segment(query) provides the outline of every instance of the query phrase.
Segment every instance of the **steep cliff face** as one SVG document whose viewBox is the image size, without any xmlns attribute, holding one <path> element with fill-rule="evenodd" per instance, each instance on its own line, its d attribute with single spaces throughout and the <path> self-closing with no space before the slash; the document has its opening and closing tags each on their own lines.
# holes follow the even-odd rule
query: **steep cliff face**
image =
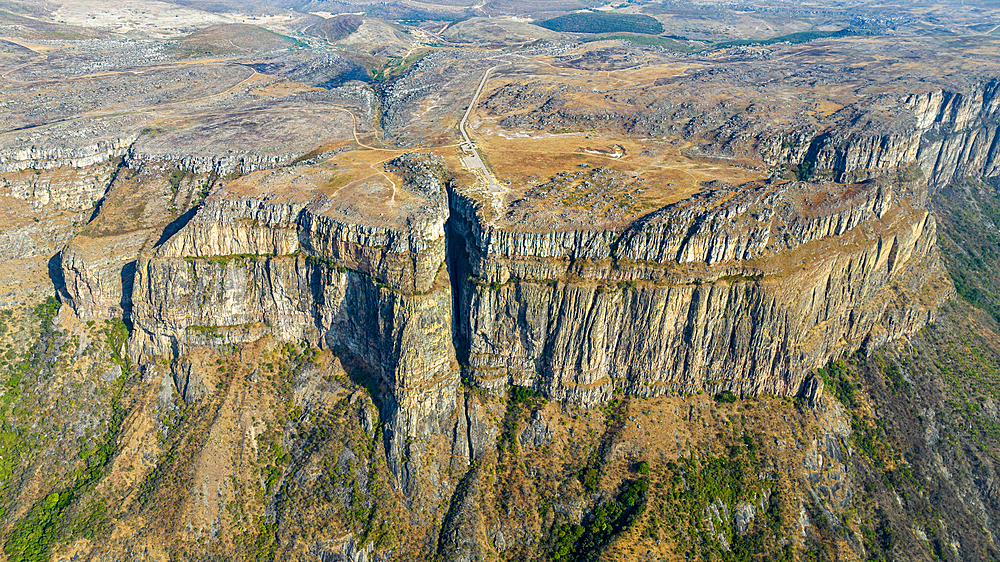
<svg viewBox="0 0 1000 562">
<path fill-rule="evenodd" d="M 276 171 L 234 182 L 211 196 L 190 222 L 163 244 L 139 256 L 134 287 L 132 349 L 138 362 L 160 356 L 176 360 L 195 347 L 248 343 L 267 335 L 333 349 L 361 361 L 361 369 L 374 375 L 383 404 L 391 468 L 405 489 L 413 493 L 415 484 L 408 472 L 416 467 L 417 445 L 411 450 L 407 436 L 445 436 L 454 431 L 459 377 L 452 344 L 451 293 L 444 264 L 444 223 L 449 213 L 437 165 L 434 160 L 402 157 L 387 165 L 405 181 L 407 200 L 399 199 L 382 214 L 393 214 L 383 222 L 366 220 L 355 209 L 339 206 L 321 194 L 293 189 L 283 194 L 270 191 L 288 172 Z M 316 171 L 303 167 L 293 181 L 317 187 Z M 251 189 L 274 193 L 264 197 Z"/>
<path fill-rule="evenodd" d="M 968 92 L 933 91 L 907 100 L 908 105 L 912 106 L 920 128 L 924 130 L 916 159 L 927 174 L 935 188 L 941 188 L 950 182 L 967 176 L 984 177 L 994 177 L 1000 174 L 1000 139 L 997 134 L 1000 120 L 1000 81 L 993 79 Z"/>
<path fill-rule="evenodd" d="M 100 320 L 118 318 L 129 320 L 135 263 L 140 251 L 155 244 L 174 223 L 183 222 L 185 209 L 194 204 L 201 193 L 209 189 L 212 179 L 205 174 L 193 174 L 175 169 L 170 162 L 158 161 L 134 170 L 119 162 L 113 167 L 107 182 L 107 190 L 96 204 L 90 220 L 63 248 L 57 257 L 61 271 L 60 296 L 84 320 Z"/>
<path fill-rule="evenodd" d="M 472 422 L 455 418 L 458 362 L 476 386 L 501 392 L 511 383 L 539 389 L 553 399 L 588 405 L 609 401 L 618 390 L 642 397 L 728 390 L 747 395 L 800 393 L 807 374 L 833 357 L 911 334 L 931 319 L 940 302 L 952 294 L 935 251 L 935 221 L 922 206 L 926 191 L 921 179 L 884 175 L 854 184 L 766 181 L 737 187 L 716 181 L 694 196 L 660 208 L 618 228 L 528 229 L 508 210 L 517 202 L 454 183 L 446 200 L 438 163 L 403 157 L 386 165 L 406 183 L 389 217 L 322 194 L 323 172 L 306 166 L 251 175 L 215 192 L 181 230 L 138 259 L 134 294 L 132 350 L 139 362 L 158 356 L 178 358 L 195 346 L 248 343 L 266 335 L 337 349 L 358 358 L 385 386 L 395 474 L 403 475 L 403 436 L 444 435 Z M 454 441 L 455 454 L 470 456 L 474 445 Z"/>
<path fill-rule="evenodd" d="M 0 173 L 0 285 L 0 306 L 17 306 L 49 292 L 52 286 L 60 284 L 60 267 L 54 258 L 80 228 L 93 217 L 96 204 L 104 195 L 117 167 L 112 163 L 103 163 L 80 169 L 66 167 Z"/>
<path fill-rule="evenodd" d="M 74 560 L 490 561 L 513 560 L 995 560 L 1000 511 L 995 464 L 1000 448 L 1000 303 L 997 251 L 1000 99 L 995 41 L 981 28 L 974 42 L 925 36 L 858 37 L 681 52 L 616 40 L 586 43 L 541 42 L 514 49 L 449 49 L 423 24 L 409 30 L 434 44 L 408 46 L 383 67 L 374 81 L 352 62 L 307 50 L 178 58 L 144 40 L 1 42 L 0 140 L 0 558 Z M 940 304 L 954 293 L 942 260 L 961 295 L 994 313 L 991 319 L 960 303 Z M 455 145 L 461 116 L 474 147 Z M 484 170 L 468 169 L 469 151 L 480 151 Z"/>
<path fill-rule="evenodd" d="M 457 458 L 474 458 L 487 431 L 458 400 L 459 364 L 474 385 L 502 394 L 509 384 L 531 387 L 554 399 L 584 405 L 608 402 L 618 392 L 644 397 L 728 390 L 745 395 L 801 393 L 806 375 L 833 357 L 911 334 L 932 318 L 939 303 L 951 293 L 935 251 L 936 223 L 924 208 L 927 190 L 939 174 L 921 159 L 930 130 L 984 122 L 995 111 L 990 86 L 966 102 L 927 95 L 899 108 L 920 135 L 873 141 L 879 129 L 860 125 L 857 107 L 851 117 L 864 139 L 846 129 L 806 149 L 819 171 L 830 167 L 842 181 L 852 175 L 871 178 L 855 183 L 762 181 L 736 186 L 714 181 L 696 194 L 613 227 L 539 228 L 517 220 L 515 194 L 493 195 L 454 179 L 446 194 L 442 162 L 415 154 L 387 161 L 380 172 L 393 187 L 370 180 L 337 187 L 328 169 L 313 162 L 256 172 L 215 189 L 190 218 L 162 212 L 166 206 L 188 210 L 216 174 L 180 172 L 175 160 L 131 163 L 115 181 L 97 217 L 62 253 L 64 296 L 82 319 L 124 315 L 133 323 L 130 351 L 139 364 L 161 356 L 174 362 L 175 378 L 184 380 L 182 359 L 190 350 L 248 344 L 266 336 L 333 349 L 371 375 L 382 404 L 391 469 L 401 485 L 412 493 L 423 439 L 430 436 Z M 161 208 L 143 210 L 123 202 L 140 185 Z M 176 228 L 142 216 L 176 216 Z M 924 175 L 899 173 L 916 160 Z M 836 146 L 858 152 L 848 158 Z M 125 215 L 131 227 L 114 222 Z"/>
<path fill-rule="evenodd" d="M 965 91 L 934 90 L 912 95 L 889 94 L 867 98 L 832 115 L 827 129 L 815 135 L 788 134 L 765 137 L 760 144 L 760 153 L 768 164 L 797 163 L 801 174 L 833 177 L 838 181 L 852 181 L 879 174 L 880 170 L 905 169 L 916 164 L 932 189 L 939 189 L 954 181 L 967 177 L 992 177 L 1000 173 L 1000 143 L 997 131 L 1000 120 L 1000 81 L 994 78 L 979 83 Z"/>
<path fill-rule="evenodd" d="M 474 190 L 456 192 L 455 225 L 469 259 L 469 274 L 461 286 L 461 325 L 471 377 L 481 386 L 498 389 L 512 383 L 538 388 L 554 398 L 587 404 L 608 401 L 617 389 L 643 396 L 728 389 L 742 394 L 797 394 L 805 375 L 834 355 L 908 334 L 921 327 L 951 290 L 939 283 L 943 273 L 934 248 L 935 219 L 905 196 L 894 196 L 888 182 L 871 181 L 852 185 L 767 184 L 717 188 L 652 213 L 624 230 L 524 231 L 492 215 L 490 206 L 477 203 Z"/>
</svg>

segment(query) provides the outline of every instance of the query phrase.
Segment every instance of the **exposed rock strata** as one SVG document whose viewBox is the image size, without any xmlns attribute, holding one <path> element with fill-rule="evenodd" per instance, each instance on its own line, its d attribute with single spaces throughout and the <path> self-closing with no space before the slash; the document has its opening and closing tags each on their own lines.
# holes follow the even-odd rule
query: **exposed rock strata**
<svg viewBox="0 0 1000 562">
<path fill-rule="evenodd" d="M 158 162 L 139 169 L 119 168 L 109 178 L 110 188 L 99 204 L 96 215 L 59 253 L 63 285 L 58 288 L 63 299 L 83 319 L 129 318 L 132 294 L 132 284 L 136 260 L 142 250 L 155 244 L 164 234 L 170 223 L 183 220 L 182 210 L 188 207 L 199 192 L 206 188 L 210 178 L 188 174 L 171 177 L 177 171 L 168 163 Z"/>
<path fill-rule="evenodd" d="M 249 342 L 269 334 L 281 339 L 302 340 L 354 356 L 381 382 L 391 468 L 410 493 L 416 483 L 408 474 L 414 468 L 403 460 L 416 457 L 405 437 L 448 434 L 454 427 L 459 379 L 452 346 L 452 300 L 444 263 L 444 224 L 448 213 L 443 188 L 432 163 L 402 159 L 391 163 L 406 181 L 410 196 L 418 198 L 401 222 L 378 224 L 344 220 L 345 212 L 323 197 L 241 198 L 238 183 L 213 195 L 186 226 L 159 247 L 140 256 L 135 277 L 132 348 L 140 361 L 159 355 L 177 359 L 193 346 Z"/>
<path fill-rule="evenodd" d="M 724 187 L 660 209 L 626 230 L 523 231 L 492 216 L 491 207 L 477 203 L 474 190 L 454 194 L 456 227 L 465 243 L 470 275 L 461 288 L 460 320 L 470 373 L 478 385 L 498 389 L 512 383 L 540 388 L 553 398 L 588 404 L 609 400 L 617 387 L 644 396 L 726 389 L 753 395 L 761 393 L 797 394 L 806 374 L 836 354 L 852 352 L 866 342 L 875 344 L 913 332 L 926 322 L 950 288 L 931 289 L 944 273 L 934 250 L 934 218 L 904 197 L 894 198 L 885 182 L 870 181 L 863 184 L 822 186 L 798 184 L 745 186 L 737 191 Z"/>
<path fill-rule="evenodd" d="M 350 196 L 333 197 L 319 188 L 330 174 L 309 164 L 255 173 L 215 191 L 180 230 L 155 242 L 148 235 L 121 255 L 137 256 L 133 290 L 113 273 L 124 271 L 130 261 L 106 263 L 82 251 L 83 237 L 62 255 L 67 297 L 81 316 L 108 314 L 131 305 L 133 354 L 141 362 L 158 356 L 179 359 L 191 348 L 246 343 L 268 335 L 339 350 L 375 376 L 381 388 L 391 469 L 403 487 L 413 493 L 421 449 L 406 437 L 431 436 L 448 440 L 456 458 L 477 458 L 491 439 L 473 404 L 458 405 L 458 363 L 477 386 L 500 391 L 510 383 L 534 387 L 555 399 L 584 404 L 608 401 L 617 389 L 644 396 L 730 389 L 741 394 L 797 394 L 807 373 L 834 356 L 912 333 L 931 319 L 940 300 L 951 294 L 935 252 L 935 221 L 925 210 L 925 181 L 898 173 L 916 161 L 933 186 L 937 174 L 921 156 L 933 127 L 968 127 L 994 112 L 985 94 L 972 108 L 935 112 L 930 107 L 967 105 L 928 97 L 911 119 L 925 130 L 916 137 L 864 141 L 849 132 L 806 143 L 818 169 L 840 166 L 837 179 L 872 176 L 857 183 L 758 182 L 736 187 L 716 181 L 702 192 L 615 228 L 530 229 L 505 214 L 505 203 L 475 187 L 454 185 L 446 196 L 440 163 L 411 155 L 388 162 L 384 168 L 406 182 L 389 211 L 376 214 Z M 854 151 L 836 156 L 838 142 Z M 528 441 L 542 442 L 542 426 Z"/>
<path fill-rule="evenodd" d="M 812 169 L 817 171 L 828 170 L 840 181 L 864 177 L 880 170 L 904 168 L 914 162 L 918 163 L 932 187 L 939 188 L 965 176 L 994 176 L 1000 173 L 1000 141 L 998 137 L 998 121 L 1000 117 L 1000 81 L 992 79 L 964 92 L 938 90 L 907 96 L 882 96 L 843 110 L 834 116 L 834 127 L 813 139 L 803 158 L 812 162 Z"/>
<path fill-rule="evenodd" d="M 728 389 L 747 394 L 797 394 L 807 373 L 835 355 L 912 333 L 930 319 L 939 301 L 949 294 L 934 247 L 934 218 L 914 204 L 916 187 L 876 179 L 857 184 L 760 183 L 737 188 L 720 183 L 700 194 L 654 212 L 625 228 L 531 232 L 506 223 L 474 188 L 452 190 L 450 210 L 432 170 L 401 168 L 403 161 L 392 164 L 426 205 L 393 227 L 357 219 L 325 198 L 240 196 L 238 186 L 214 194 L 188 225 L 138 262 L 133 315 L 136 358 L 182 355 L 189 346 L 247 342 L 268 334 L 348 351 L 376 373 L 390 396 L 395 459 L 403 459 L 401 435 L 441 435 L 451 431 L 457 377 L 451 341 L 452 296 L 446 273 L 444 223 L 450 213 L 456 248 L 452 266 L 458 289 L 459 357 L 478 386 L 499 390 L 512 383 L 540 388 L 552 398 L 586 404 L 607 401 L 617 389 L 644 396 Z M 474 457 L 474 445 L 461 445 Z M 394 473 L 406 476 L 402 463 Z"/>
</svg>

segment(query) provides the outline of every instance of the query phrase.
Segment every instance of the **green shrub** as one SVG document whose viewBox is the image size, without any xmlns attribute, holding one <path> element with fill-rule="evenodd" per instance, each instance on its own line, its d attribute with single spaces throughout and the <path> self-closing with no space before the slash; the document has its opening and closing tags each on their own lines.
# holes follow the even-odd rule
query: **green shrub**
<svg viewBox="0 0 1000 562">
<path fill-rule="evenodd" d="M 738 398 L 734 393 L 728 390 L 724 390 L 714 396 L 714 400 L 718 403 L 735 403 Z"/>
<path fill-rule="evenodd" d="M 600 474 L 596 467 L 587 467 L 579 473 L 579 478 L 585 490 L 589 492 L 595 491 L 598 487 Z"/>
<path fill-rule="evenodd" d="M 511 389 L 511 394 L 510 394 L 512 403 L 517 404 L 523 404 L 542 398 L 541 392 L 535 390 L 527 387 L 513 385 Z"/>
<path fill-rule="evenodd" d="M 586 525 L 562 525 L 555 529 L 557 539 L 554 548 L 553 559 L 574 562 L 587 562 L 599 559 L 600 555 L 609 544 L 637 521 L 645 509 L 648 491 L 648 481 L 643 479 L 623 483 L 617 496 L 595 510 L 586 520 Z"/>
</svg>

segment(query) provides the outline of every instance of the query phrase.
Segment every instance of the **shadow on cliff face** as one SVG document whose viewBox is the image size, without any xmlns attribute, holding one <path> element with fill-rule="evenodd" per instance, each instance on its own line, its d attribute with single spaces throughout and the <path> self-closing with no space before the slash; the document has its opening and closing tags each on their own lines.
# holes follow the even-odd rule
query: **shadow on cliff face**
<svg viewBox="0 0 1000 562">
<path fill-rule="evenodd" d="M 386 427 L 386 421 L 391 419 L 395 411 L 398 407 L 390 390 L 375 370 L 358 356 L 345 348 L 338 348 L 332 350 L 340 361 L 341 365 L 351 381 L 365 389 L 379 413 L 378 426 L 382 428 L 382 444 L 385 451 L 391 451 L 393 434 Z"/>
<path fill-rule="evenodd" d="M 467 298 L 463 290 L 465 280 L 471 275 L 468 252 L 466 246 L 467 242 L 454 223 L 456 219 L 452 215 L 445 224 L 446 242 L 446 263 L 452 291 L 452 336 L 457 360 L 460 365 L 468 365 L 469 353 L 469 345 L 463 313 L 463 298 Z"/>
<path fill-rule="evenodd" d="M 189 209 L 165 227 L 161 235 L 153 247 L 158 247 L 168 240 L 188 223 L 194 216 L 200 207 L 201 206 L 196 206 Z"/>
<path fill-rule="evenodd" d="M 115 164 L 115 168 L 109 178 L 105 187 L 104 193 L 99 200 L 95 202 L 93 210 L 87 221 L 88 224 L 92 222 L 100 215 L 107 197 L 112 185 L 114 185 L 122 168 L 127 168 L 124 157 L 119 157 Z"/>
<path fill-rule="evenodd" d="M 133 330 L 132 313 L 132 297 L 134 281 L 136 272 L 137 260 L 132 260 L 124 265 L 120 273 L 122 292 L 120 301 L 120 305 L 122 312 L 122 319 L 130 334 Z"/>
<path fill-rule="evenodd" d="M 409 436 L 406 426 L 405 414 L 389 386 L 375 370 L 364 360 L 347 349 L 337 348 L 332 350 L 340 360 L 343 368 L 352 382 L 365 389 L 379 412 L 378 424 L 389 470 L 404 494 L 412 500 L 416 478 L 414 468 L 408 460 Z"/>
<path fill-rule="evenodd" d="M 340 361 L 343 368 L 352 382 L 362 387 L 367 391 L 375 406 L 381 411 L 388 401 L 392 400 L 389 390 L 376 372 L 365 362 L 359 357 L 347 349 L 338 349 L 332 350 Z"/>
<path fill-rule="evenodd" d="M 62 300 L 65 290 L 65 280 L 62 268 L 62 252 L 60 251 L 50 258 L 47 263 L 48 274 L 49 278 L 53 285 L 56 295 Z"/>
<path fill-rule="evenodd" d="M 474 467 L 467 472 L 454 491 L 448 511 L 443 520 L 440 534 L 438 538 L 437 559 L 446 562 L 468 562 L 485 559 L 486 553 L 481 540 L 484 533 L 481 509 L 476 500 L 479 481 L 478 469 Z"/>
</svg>

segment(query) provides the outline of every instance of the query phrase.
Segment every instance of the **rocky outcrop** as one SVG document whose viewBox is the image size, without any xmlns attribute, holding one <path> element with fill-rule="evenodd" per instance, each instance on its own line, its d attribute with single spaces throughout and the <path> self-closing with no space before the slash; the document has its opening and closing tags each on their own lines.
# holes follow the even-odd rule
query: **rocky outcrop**
<svg viewBox="0 0 1000 562">
<path fill-rule="evenodd" d="M 887 182 L 871 181 L 861 184 L 758 184 L 735 189 L 723 186 L 656 211 L 623 230 L 526 231 L 489 217 L 491 209 L 476 202 L 474 191 L 456 192 L 456 227 L 469 263 L 469 276 L 461 288 L 460 327 L 470 374 L 479 386 L 498 389 L 514 384 L 534 387 L 559 400 L 590 404 L 609 400 L 616 389 L 643 396 L 728 389 L 743 394 L 797 394 L 806 374 L 833 356 L 913 332 L 931 318 L 939 300 L 950 294 L 948 287 L 932 289 L 944 274 L 934 249 L 935 220 L 906 197 L 895 197 Z"/>
<path fill-rule="evenodd" d="M 809 134 L 802 131 L 762 138 L 760 152 L 767 164 L 798 163 L 800 173 L 829 177 L 848 182 L 883 174 L 888 170 L 901 170 L 910 175 L 922 175 L 932 188 L 939 189 L 953 181 L 967 176 L 992 177 L 1000 173 L 1000 141 L 997 130 L 1000 122 L 1000 81 L 994 78 L 980 83 L 966 91 L 935 90 L 913 95 L 888 95 L 874 96 L 842 109 L 831 117 L 832 122 L 823 132 Z"/>
<path fill-rule="evenodd" d="M 80 169 L 69 167 L 34 172 L 8 173 L 0 181 L 0 195 L 7 195 L 28 202 L 33 210 L 37 211 L 44 208 L 75 211 L 92 209 L 105 194 L 118 166 L 113 161 Z"/>
<path fill-rule="evenodd" d="M 1000 137 L 998 133 L 1000 118 L 1000 81 L 994 79 L 969 92 L 962 93 L 938 91 L 912 97 L 907 100 L 917 117 L 919 127 L 923 130 L 917 160 L 935 188 L 940 188 L 955 180 L 966 176 L 983 177 L 994 177 L 1000 173 Z"/>
<path fill-rule="evenodd" d="M 266 336 L 307 342 L 355 357 L 381 385 L 391 467 L 404 488 L 412 491 L 413 451 L 407 437 L 451 435 L 453 453 L 474 459 L 484 448 L 479 434 L 487 431 L 471 409 L 457 407 L 458 361 L 476 386 L 501 392 L 509 383 L 534 387 L 554 399 L 589 405 L 609 400 L 617 389 L 642 396 L 728 390 L 743 394 L 798 394 L 808 373 L 834 356 L 910 334 L 931 319 L 938 303 L 951 293 L 934 250 L 935 220 L 919 206 L 921 184 L 875 179 L 855 184 L 762 181 L 737 187 L 717 181 L 695 196 L 664 207 L 619 228 L 531 230 L 511 221 L 476 187 L 454 187 L 446 201 L 439 164 L 410 156 L 391 161 L 386 167 L 405 180 L 406 193 L 416 203 L 382 223 L 319 192 L 278 189 L 282 186 L 320 184 L 321 176 L 307 168 L 254 174 L 213 194 L 184 228 L 138 259 L 133 300 L 132 350 L 139 362 L 158 356 L 181 358 L 191 347 L 240 344 Z M 543 443 L 547 431 L 542 422 L 524 442 Z"/>
<path fill-rule="evenodd" d="M 701 192 L 615 226 L 541 228 L 538 221 L 519 221 L 507 201 L 476 186 L 444 185 L 443 164 L 432 158 L 409 154 L 387 162 L 382 170 L 404 184 L 353 183 L 333 190 L 329 170 L 314 162 L 257 171 L 215 190 L 190 218 L 160 237 L 167 225 L 150 221 L 142 232 L 116 227 L 115 218 L 129 208 L 109 196 L 97 220 L 62 252 L 65 298 L 83 319 L 128 314 L 134 325 L 130 349 L 138 363 L 164 356 L 175 363 L 176 385 L 195 402 L 205 389 L 182 362 L 189 349 L 245 344 L 267 336 L 336 350 L 373 378 L 381 401 L 390 468 L 404 491 L 417 493 L 416 469 L 433 451 L 423 438 L 445 439 L 454 458 L 476 459 L 487 451 L 497 432 L 472 402 L 459 402 L 459 364 L 474 385 L 501 393 L 510 383 L 532 387 L 557 400 L 589 405 L 607 401 L 618 391 L 643 396 L 729 390 L 745 395 L 801 393 L 808 373 L 835 356 L 910 334 L 925 324 L 950 291 L 935 251 L 935 222 L 925 209 L 926 183 L 934 184 L 937 172 L 909 176 L 898 171 L 922 159 L 934 129 L 968 127 L 992 113 L 992 93 L 974 102 L 915 100 L 909 114 L 917 137 L 877 129 L 855 108 L 840 117 L 855 124 L 805 143 L 804 154 L 834 179 L 865 178 L 852 183 L 767 180 L 737 186 L 711 181 Z M 158 188 L 164 205 L 178 198 L 164 178 L 170 160 L 132 164 L 157 171 L 159 180 L 132 178 Z M 517 439 L 525 446 L 540 447 L 553 431 L 540 417 Z M 184 177 L 181 192 L 192 194 L 205 177 Z M 111 258 L 95 255 L 93 248 L 118 247 Z M 959 108 L 932 114 L 935 104 Z"/>
<path fill-rule="evenodd" d="M 76 143 L 66 146 L 60 143 L 55 146 L 38 146 L 31 144 L 0 151 L 0 173 L 28 169 L 44 169 L 48 170 L 64 167 L 84 168 L 123 156 L 134 141 L 134 137 L 91 140 L 89 144 Z M 36 140 L 30 137 L 19 141 L 27 143 Z"/>
<path fill-rule="evenodd" d="M 62 283 L 58 255 L 79 228 L 93 216 L 95 203 L 103 197 L 116 168 L 112 162 L 81 169 L 61 168 L 46 170 L 24 170 L 16 172 L 0 172 L 0 283 L 4 288 L 0 293 L 0 306 L 17 306 L 39 295 L 51 293 L 53 286 L 59 287 Z"/>
<path fill-rule="evenodd" d="M 59 255 L 65 285 L 61 288 L 63 300 L 73 308 L 79 318 L 86 320 L 92 320 L 124 317 L 129 308 L 136 257 L 149 237 L 149 232 L 138 232 L 109 239 L 93 240 L 82 237 L 72 240 Z"/>
<path fill-rule="evenodd" d="M 211 258 L 217 256 L 285 256 L 300 254 L 311 259 L 356 271 L 403 293 L 422 293 L 430 290 L 444 261 L 444 223 L 447 217 L 447 205 L 441 184 L 433 175 L 440 171 L 427 169 L 425 184 L 416 183 L 413 174 L 401 173 L 426 203 L 407 215 L 403 225 L 378 224 L 364 218 L 354 209 L 345 208 L 338 202 L 324 196 L 302 200 L 236 195 L 239 185 L 209 198 L 187 226 L 163 244 L 156 254 L 163 258 Z M 308 180 L 323 181 L 308 174 Z M 271 177 L 285 173 L 276 171 Z"/>
<path fill-rule="evenodd" d="M 136 170 L 125 167 L 117 167 L 108 179 L 110 187 L 100 202 L 91 221 L 64 246 L 58 257 L 61 270 L 63 285 L 58 287 L 62 300 L 71 306 L 81 319 L 129 318 L 136 260 L 143 249 L 153 246 L 164 234 L 171 223 L 183 221 L 185 209 L 205 186 L 209 178 L 190 174 L 177 175 L 169 163 L 160 163 Z"/>
<path fill-rule="evenodd" d="M 450 508 L 443 521 L 437 552 L 442 559 L 457 562 L 471 562 L 487 559 L 486 536 L 482 516 L 483 508 L 478 505 L 477 498 L 482 493 L 477 489 L 480 484 L 480 476 L 477 470 L 471 470 L 459 484 L 455 491 Z"/>
</svg>

